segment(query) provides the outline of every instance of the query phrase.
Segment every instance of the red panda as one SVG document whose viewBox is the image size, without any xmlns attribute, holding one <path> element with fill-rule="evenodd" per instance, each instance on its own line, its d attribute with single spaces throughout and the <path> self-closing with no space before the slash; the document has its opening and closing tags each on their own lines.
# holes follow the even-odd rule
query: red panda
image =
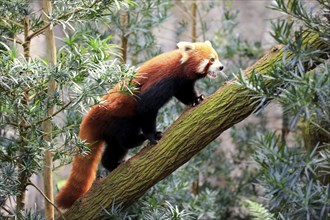
<svg viewBox="0 0 330 220">
<path fill-rule="evenodd" d="M 131 95 L 120 93 L 120 83 L 110 90 L 108 94 L 103 97 L 103 102 L 92 107 L 84 118 L 81 124 L 79 134 L 79 138 L 90 144 L 91 153 L 87 156 L 75 156 L 73 162 L 72 168 L 67 183 L 60 191 L 56 199 L 56 204 L 60 207 L 65 209 L 70 207 L 79 198 L 89 190 L 95 178 L 98 164 L 101 160 L 103 166 L 110 171 L 114 170 L 120 163 L 129 149 L 141 145 L 145 140 L 149 140 L 154 145 L 162 136 L 161 132 L 156 131 L 156 118 L 159 109 L 173 97 L 175 97 L 184 104 L 194 106 L 203 100 L 203 95 L 198 95 L 194 87 L 196 80 L 205 77 L 214 78 L 224 68 L 218 59 L 218 55 L 209 41 L 196 43 L 182 42 L 177 43 L 178 49 L 173 51 L 164 53 L 153 58 L 146 62 L 136 70 L 138 76 L 143 76 L 135 79 L 138 91 L 135 98 Z"/>
</svg>

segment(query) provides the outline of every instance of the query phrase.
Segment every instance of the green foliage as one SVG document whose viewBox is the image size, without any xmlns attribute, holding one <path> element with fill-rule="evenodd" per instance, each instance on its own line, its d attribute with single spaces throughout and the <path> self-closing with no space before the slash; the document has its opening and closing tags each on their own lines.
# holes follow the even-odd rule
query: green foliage
<svg viewBox="0 0 330 220">
<path fill-rule="evenodd" d="M 83 154 L 88 152 L 84 143 L 77 137 L 79 124 L 82 116 L 90 106 L 99 102 L 102 95 L 117 82 L 123 80 L 130 82 L 134 76 L 134 68 L 121 64 L 117 61 L 120 36 L 128 38 L 128 45 L 131 62 L 137 64 L 159 53 L 155 37 L 150 30 L 163 22 L 168 15 L 167 10 L 173 5 L 159 1 L 138 1 L 135 5 L 131 1 L 101 0 L 73 1 L 69 0 L 54 1 L 53 13 L 49 16 L 52 27 L 61 23 L 66 36 L 63 40 L 63 46 L 59 48 L 57 64 L 51 67 L 41 58 L 26 59 L 21 56 L 17 45 L 22 43 L 18 35 L 23 32 L 23 19 L 29 15 L 31 33 L 37 35 L 42 32 L 40 28 L 47 26 L 38 14 L 33 11 L 29 2 L 24 0 L 6 1 L 0 0 L 0 24 L 1 42 L 0 53 L 0 177 L 0 208 L 6 199 L 21 193 L 19 176 L 23 171 L 28 177 L 39 172 L 43 162 L 42 154 L 47 150 L 51 150 L 61 166 L 71 160 L 73 154 Z M 258 197 L 258 191 L 252 183 L 258 174 L 247 161 L 253 151 L 257 148 L 255 158 L 260 170 L 259 183 L 264 187 L 266 200 L 265 207 L 252 201 L 247 202 L 250 215 L 262 219 L 306 219 L 326 219 L 329 212 L 329 185 L 323 184 L 322 180 L 329 175 L 329 144 L 322 145 L 311 152 L 303 151 L 300 147 L 289 148 L 273 134 L 262 136 L 251 142 L 255 137 L 266 130 L 263 117 L 261 123 L 232 129 L 231 136 L 236 148 L 235 155 L 228 156 L 226 152 L 217 150 L 219 143 L 214 141 L 210 146 L 173 174 L 149 190 L 143 198 L 124 213 L 120 211 L 120 207 L 112 207 L 101 214 L 112 219 L 246 219 L 236 211 L 241 207 L 242 197 Z M 318 13 L 307 10 L 301 1 L 293 0 L 290 7 L 282 0 L 278 0 L 273 9 L 283 12 L 292 19 L 281 19 L 273 23 L 273 38 L 285 46 L 285 57 L 290 59 L 278 61 L 266 78 L 256 70 L 248 79 L 244 77 L 242 71 L 235 75 L 238 83 L 254 93 L 256 102 L 261 102 L 260 108 L 271 99 L 283 103 L 285 110 L 292 118 L 292 127 L 296 127 L 300 118 L 308 120 L 328 135 L 330 109 L 324 107 L 330 105 L 329 64 L 322 59 L 328 56 L 329 50 L 314 51 L 302 44 L 306 28 L 319 34 L 325 41 L 329 41 L 329 26 L 322 16 L 329 17 L 329 4 L 323 0 L 318 0 L 322 11 Z M 226 62 L 227 72 L 235 72 L 246 67 L 259 57 L 262 51 L 260 43 L 248 43 L 235 34 L 237 12 L 232 13 L 227 7 L 221 19 L 221 30 L 216 33 L 213 44 L 220 45 L 217 49 Z M 159 130 L 165 130 L 178 116 L 184 108 L 173 99 L 159 114 Z M 45 115 L 48 106 L 55 104 L 58 108 L 53 117 L 53 137 L 55 141 L 48 145 L 43 141 L 42 122 L 46 120 Z M 223 78 L 215 81 L 203 80 L 197 84 L 204 94 L 210 94 L 218 88 Z M 47 94 L 46 89 L 49 81 L 53 79 L 59 84 L 52 100 Z M 33 209 L 23 211 L 20 215 L 27 219 L 42 219 Z M 134 87 L 128 82 L 121 92 L 134 93 Z M 302 65 L 312 57 L 319 57 L 319 62 Z M 199 9 L 207 13 L 214 3 Z M 207 30 L 207 23 L 201 18 L 201 29 Z M 123 13 L 128 17 L 125 23 L 120 19 Z M 13 212 L 6 212 L 6 217 L 18 215 Z M 187 27 L 188 22 L 182 22 L 182 31 Z M 198 192 L 192 188 L 192 184 L 199 185 Z M 239 169 L 241 174 L 233 176 L 235 169 Z M 312 71 L 306 71 L 314 66 L 319 66 Z M 9 44 L 7 40 L 13 40 L 17 42 Z M 270 84 L 277 85 L 269 88 Z"/>
<path fill-rule="evenodd" d="M 272 99 L 282 103 L 285 111 L 293 117 L 291 127 L 295 127 L 299 118 L 310 120 L 314 120 L 318 117 L 317 121 L 325 120 L 327 125 L 324 126 L 329 127 L 330 123 L 329 118 L 330 113 L 328 109 L 323 107 L 330 104 L 329 95 L 330 87 L 328 63 L 324 59 L 329 52 L 328 47 L 321 51 L 315 51 L 308 47 L 303 47 L 303 42 L 309 35 L 305 28 L 311 27 L 306 24 L 307 19 L 302 23 L 305 26 L 299 26 L 298 30 L 293 30 L 294 20 L 289 21 L 285 19 L 278 19 L 273 25 L 274 32 L 272 35 L 278 42 L 284 44 L 286 59 L 276 62 L 271 71 L 265 76 L 260 75 L 257 70 L 246 80 L 241 71 L 235 76 L 239 84 L 244 86 L 256 93 L 255 98 L 263 103 L 270 99 Z M 292 1 L 292 7 L 295 9 L 289 14 L 296 13 L 293 18 L 300 19 L 309 18 L 311 23 L 318 21 L 324 25 L 324 21 L 321 19 L 322 13 L 310 13 L 308 18 L 305 14 L 305 9 L 298 10 L 297 7 L 303 7 L 299 1 Z M 317 33 L 323 36 L 327 36 L 326 31 L 322 28 L 316 28 Z M 329 5 L 322 1 L 319 2 L 323 6 L 325 11 L 329 9 Z M 278 10 L 283 10 L 283 1 L 278 1 Z M 317 57 L 318 63 L 311 62 L 313 57 Z M 283 12 L 288 12 L 288 8 Z M 318 68 L 313 68 L 318 64 Z M 313 71 L 307 71 L 310 69 L 314 69 Z M 325 40 L 330 40 L 326 37 Z M 273 85 L 271 88 L 269 85 Z"/>
<path fill-rule="evenodd" d="M 107 17 L 108 21 L 109 22 L 105 25 L 109 27 L 108 29 L 112 35 L 116 36 L 115 40 L 114 38 L 115 43 L 120 44 L 120 37 L 124 36 L 124 37 L 128 39 L 128 51 L 129 57 L 133 65 L 139 64 L 157 55 L 161 52 L 160 48 L 157 48 L 157 42 L 155 36 L 151 30 L 161 24 L 167 17 L 167 11 L 171 5 L 170 3 L 158 0 L 157 1 L 151 0 L 137 0 L 134 7 L 127 8 L 112 14 Z M 125 19 L 122 18 L 124 15 Z"/>
<path fill-rule="evenodd" d="M 21 211 L 19 215 L 17 215 L 21 217 L 20 218 L 28 220 L 46 220 L 46 218 L 38 214 L 36 214 L 36 208 L 31 208 L 33 209 L 29 209 Z"/>
<path fill-rule="evenodd" d="M 129 215 L 128 213 L 124 213 L 120 211 L 120 206 L 117 207 L 113 206 L 110 211 L 106 210 L 104 210 L 102 217 L 107 219 L 118 220 L 125 220 L 142 219 L 140 218 L 147 220 L 165 220 L 169 219 L 178 220 L 184 220 L 195 219 L 193 218 L 192 217 L 192 213 L 185 210 L 180 210 L 177 205 L 173 206 L 170 202 L 166 201 L 160 206 L 156 207 L 147 202 L 143 202 L 141 207 L 140 208 L 143 212 L 143 214 L 133 214 Z"/>
<path fill-rule="evenodd" d="M 262 136 L 253 143 L 258 147 L 255 158 L 256 162 L 259 164 L 261 173 L 260 182 L 266 190 L 266 196 L 269 200 L 269 205 L 270 209 L 285 219 L 326 219 L 329 212 L 329 185 L 324 185 L 319 181 L 329 175 L 330 162 L 329 145 L 326 145 L 321 148 L 316 147 L 313 151 L 309 153 L 297 148 L 290 149 L 285 144 L 280 143 L 279 139 L 272 134 L 267 134 L 266 136 Z M 319 169 L 324 169 L 324 172 L 318 172 Z"/>
<path fill-rule="evenodd" d="M 276 40 L 281 39 L 280 43 L 282 40 L 284 45 L 288 45 L 289 41 L 293 40 L 289 35 L 292 28 L 292 22 L 289 21 L 293 19 L 296 25 L 300 27 L 303 26 L 309 29 L 318 33 L 328 41 L 330 37 L 329 32 L 329 25 L 327 20 L 325 20 L 329 18 L 329 13 L 330 5 L 327 0 L 317 0 L 319 7 L 322 11 L 318 11 L 318 7 L 306 7 L 307 1 L 292 0 L 288 3 L 284 0 L 276 0 L 271 8 L 282 13 L 286 14 L 290 18 L 288 23 L 282 21 L 278 24 L 274 24 L 274 30 L 280 30 L 285 31 L 282 33 L 287 33 L 287 38 L 277 38 L 278 34 L 273 35 Z"/>
<path fill-rule="evenodd" d="M 152 219 L 165 219 L 171 215 L 176 216 L 186 216 L 184 219 L 188 216 L 193 219 L 215 219 L 216 213 L 215 213 L 218 206 L 216 202 L 217 195 L 218 193 L 214 190 L 207 187 L 202 183 L 200 187 L 200 191 L 197 195 L 193 194 L 191 186 L 192 182 L 199 178 L 198 175 L 206 170 L 208 164 L 202 163 L 204 157 L 210 156 L 211 152 L 215 150 L 216 145 L 213 145 L 213 147 L 205 151 L 194 161 L 190 162 L 177 170 L 176 172 L 154 186 L 136 203 L 128 209 L 127 213 L 134 219 L 140 219 L 147 215 Z"/>
<path fill-rule="evenodd" d="M 67 26 L 74 29 L 73 22 L 77 22 L 81 23 L 87 20 L 101 20 L 106 15 L 123 7 L 124 8 L 133 5 L 133 1 L 129 0 L 90 0 L 82 1 L 63 0 L 59 1 L 54 1 L 53 6 L 52 14 L 49 15 L 50 22 L 52 26 L 59 24 L 63 25 L 64 30 Z M 42 19 L 42 14 L 34 12 L 33 5 L 30 1 L 22 0 L 8 1 L 4 0 L 0 0 L 1 19 L 0 24 L 1 27 L 0 32 L 2 37 L 14 37 L 23 32 L 23 21 L 26 16 L 29 16 L 30 30 L 33 31 L 39 31 L 41 27 L 46 25 Z"/>
<path fill-rule="evenodd" d="M 133 68 L 119 64 L 108 55 L 107 47 L 100 47 L 99 54 L 95 53 L 91 40 L 96 42 L 100 39 L 84 36 L 83 41 L 78 44 L 65 45 L 60 49 L 58 65 L 50 67 L 41 59 L 32 59 L 28 61 L 19 57 L 12 57 L 13 51 L 2 51 L 1 74 L 0 86 L 2 103 L 1 102 L 0 128 L 2 132 L 0 139 L 1 143 L 0 153 L 1 157 L 1 180 L 1 195 L 15 195 L 19 184 L 18 171 L 15 167 L 22 161 L 26 175 L 29 176 L 40 171 L 43 159 L 42 155 L 45 150 L 51 150 L 54 154 L 56 159 L 64 159 L 66 155 L 71 157 L 73 153 L 86 153 L 86 149 L 82 151 L 83 143 L 77 137 L 78 126 L 85 109 L 99 101 L 101 96 L 106 93 L 107 89 L 123 79 L 131 80 L 135 73 Z M 61 123 L 54 121 L 53 138 L 65 141 L 59 144 L 55 142 L 49 147 L 42 141 L 43 132 L 40 124 L 46 119 L 44 113 L 50 104 L 56 104 L 59 110 L 55 113 L 64 112 L 68 113 L 59 117 Z M 48 82 L 54 78 L 59 85 L 53 99 L 48 98 L 46 89 Z M 133 90 L 131 84 L 127 84 L 126 88 L 122 88 L 125 93 Z M 24 154 L 19 154 L 22 145 L 24 148 Z M 103 53 L 108 56 L 98 56 Z M 24 139 L 20 138 L 24 133 Z"/>
<path fill-rule="evenodd" d="M 240 69 L 246 68 L 254 62 L 258 58 L 263 54 L 263 50 L 261 47 L 261 43 L 256 41 L 256 42 L 251 43 L 239 36 L 236 29 L 238 24 L 236 20 L 239 14 L 239 11 L 232 11 L 229 6 L 227 6 L 222 16 L 219 31 L 216 32 L 214 41 L 217 46 L 218 52 L 221 56 L 222 59 L 228 60 L 228 65 L 226 65 L 226 72 L 236 72 Z"/>
<path fill-rule="evenodd" d="M 22 20 L 23 22 L 24 17 L 32 13 L 32 8 L 31 10 L 29 1 L 25 1 L 21 0 L 12 1 L 0 0 L 0 17 L 1 15 L 0 24 L 1 28 L 0 29 L 1 36 L 1 40 L 5 40 L 2 38 L 6 36 L 11 37 L 13 37 L 23 32 L 23 25 Z M 34 30 L 41 27 L 40 26 L 42 22 L 41 19 L 41 16 L 35 16 L 32 21 L 31 24 L 31 29 Z"/>
<path fill-rule="evenodd" d="M 275 219 L 273 215 L 264 207 L 260 204 L 259 203 L 248 200 L 245 200 L 247 201 L 243 201 L 247 204 L 248 211 L 249 213 L 252 217 L 252 219 L 257 220 L 273 220 Z"/>
<path fill-rule="evenodd" d="M 103 38 L 97 33 L 76 31 L 71 35 L 67 35 L 63 46 L 59 48 L 57 65 L 50 65 L 43 58 L 30 58 L 27 54 L 24 58 L 18 50 L 17 44 L 26 43 L 34 37 L 42 33 L 45 26 L 60 24 L 65 28 L 66 26 L 73 27 L 74 22 L 83 22 L 87 19 L 98 19 L 121 6 L 125 6 L 132 1 L 55 1 L 52 14 L 50 16 L 51 24 L 45 24 L 41 17 L 34 12 L 29 1 L 1 1 L 0 9 L 7 14 L 2 14 L 0 23 L 1 41 L 13 40 L 13 44 L 1 43 L 0 60 L 0 93 L 1 99 L 0 112 L 0 173 L 1 177 L 0 182 L 1 208 L 4 206 L 5 200 L 10 199 L 13 205 L 15 201 L 14 196 L 24 195 L 30 176 L 39 173 L 43 165 L 43 156 L 45 151 L 51 151 L 54 155 L 54 160 L 59 159 L 60 165 L 72 159 L 72 154 L 87 153 L 87 148 L 83 142 L 77 138 L 79 122 L 87 107 L 101 101 L 100 98 L 111 86 L 124 79 L 128 82 L 122 88 L 122 92 L 132 93 L 133 87 L 130 83 L 135 74 L 135 68 L 120 64 L 115 58 L 114 50 L 115 46 L 108 43 L 111 37 Z M 55 112 L 51 117 L 53 126 L 52 136 L 54 141 L 49 144 L 43 140 L 44 132 L 41 124 L 50 118 L 46 114 L 48 107 L 54 105 L 58 106 Z M 43 219 L 36 215 L 36 211 L 20 209 L 13 211 L 11 206 L 0 211 L 1 215 L 5 213 L 4 218 L 10 215 L 25 219 Z M 48 83 L 54 79 L 58 85 L 57 89 L 51 97 L 47 92 Z M 25 42 L 17 35 L 23 31 L 23 27 L 29 28 L 30 33 L 25 36 Z M 29 26 L 22 22 L 26 17 L 29 21 Z"/>
<path fill-rule="evenodd" d="M 184 210 L 179 210 L 178 206 L 173 206 L 170 202 L 166 201 L 165 202 L 162 207 L 160 207 L 156 209 L 147 210 L 147 211 L 144 216 L 144 219 L 149 220 L 155 220 L 159 219 L 164 220 L 169 219 L 178 220 L 193 219 L 191 215 L 191 213 L 187 212 Z M 149 204 L 145 204 L 146 207 L 150 206 Z"/>
<path fill-rule="evenodd" d="M 302 137 L 300 131 L 296 136 L 296 140 L 289 144 L 296 146 L 290 148 L 273 134 L 262 135 L 252 142 L 258 149 L 254 158 L 259 165 L 259 182 L 264 188 L 267 205 L 276 218 L 285 219 L 327 219 L 329 215 L 329 183 L 326 179 L 330 176 L 329 167 L 329 143 L 330 113 L 328 107 L 330 103 L 329 95 L 330 87 L 328 62 L 329 48 L 324 48 L 320 50 L 313 50 L 308 46 L 304 46 L 305 39 L 315 33 L 322 37 L 325 42 L 329 42 L 329 24 L 326 18 L 330 4 L 326 1 L 320 0 L 318 11 L 309 10 L 303 1 L 289 1 L 277 0 L 272 8 L 286 14 L 287 17 L 278 19 L 273 25 L 273 31 L 272 35 L 277 42 L 283 45 L 285 59 L 276 60 L 270 72 L 265 75 L 256 70 L 248 77 L 244 76 L 242 71 L 235 75 L 238 83 L 253 93 L 252 98 L 260 103 L 260 109 L 271 100 L 280 102 L 284 109 L 284 113 L 290 116 L 291 128 L 297 131 L 303 120 L 314 126 L 315 132 L 325 136 L 322 140 L 318 137 Z M 315 138 L 316 143 L 307 142 L 303 143 L 302 138 L 307 139 Z M 305 147 L 305 151 L 300 147 L 301 145 Z M 314 149 L 309 151 L 306 149 Z"/>
<path fill-rule="evenodd" d="M 159 183 L 154 186 L 137 202 L 132 205 L 127 211 L 127 215 L 125 219 L 152 219 L 164 219 L 167 211 L 165 203 L 168 202 L 174 206 L 174 203 L 181 212 L 189 213 L 190 219 L 241 219 L 240 214 L 234 210 L 239 209 L 242 196 L 257 195 L 251 183 L 255 178 L 255 174 L 244 160 L 251 155 L 252 148 L 245 148 L 242 143 L 242 148 L 238 149 L 239 154 L 229 159 L 227 155 L 222 151 L 218 151 L 219 142 L 215 141 L 185 165 Z M 235 141 L 240 142 L 246 141 L 244 135 L 239 134 L 238 128 L 235 132 Z M 238 175 L 232 176 L 232 173 L 237 166 L 242 167 L 242 176 Z M 197 193 L 193 185 L 198 183 Z M 254 130 L 255 129 L 251 129 L 251 134 Z"/>
</svg>

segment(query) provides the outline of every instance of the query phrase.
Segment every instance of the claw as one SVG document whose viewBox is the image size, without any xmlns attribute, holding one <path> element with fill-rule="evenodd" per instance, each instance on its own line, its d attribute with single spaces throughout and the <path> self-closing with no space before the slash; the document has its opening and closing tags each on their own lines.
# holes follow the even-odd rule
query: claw
<svg viewBox="0 0 330 220">
<path fill-rule="evenodd" d="M 157 141 L 161 139 L 163 135 L 162 136 L 162 132 L 157 131 L 156 133 L 152 134 L 145 134 L 146 139 L 148 139 L 151 145 L 156 145 L 156 144 L 159 142 Z"/>
<path fill-rule="evenodd" d="M 202 101 L 204 100 L 205 96 L 203 95 L 199 95 L 201 96 L 198 96 L 192 104 L 193 107 L 197 105 Z"/>
</svg>

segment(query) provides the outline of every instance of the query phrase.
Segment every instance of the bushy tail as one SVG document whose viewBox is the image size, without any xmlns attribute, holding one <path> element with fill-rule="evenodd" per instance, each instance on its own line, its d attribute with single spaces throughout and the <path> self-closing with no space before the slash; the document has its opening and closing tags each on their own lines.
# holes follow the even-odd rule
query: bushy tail
<svg viewBox="0 0 330 220">
<path fill-rule="evenodd" d="M 65 186 L 62 188 L 57 196 L 56 201 L 57 206 L 61 208 L 66 209 L 70 208 L 74 202 L 89 190 L 92 185 L 95 178 L 98 165 L 101 158 L 103 147 L 103 142 L 99 141 L 99 142 L 94 144 L 91 148 L 91 152 L 87 157 L 80 156 L 76 156 L 73 161 L 71 172 Z"/>
</svg>

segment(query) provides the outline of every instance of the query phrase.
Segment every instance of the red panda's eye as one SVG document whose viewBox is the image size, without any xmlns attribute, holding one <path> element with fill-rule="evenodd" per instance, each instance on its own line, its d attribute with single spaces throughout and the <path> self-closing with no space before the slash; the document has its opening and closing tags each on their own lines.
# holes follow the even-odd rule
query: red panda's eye
<svg viewBox="0 0 330 220">
<path fill-rule="evenodd" d="M 214 58 L 210 58 L 210 62 L 212 63 L 216 60 Z"/>
</svg>

